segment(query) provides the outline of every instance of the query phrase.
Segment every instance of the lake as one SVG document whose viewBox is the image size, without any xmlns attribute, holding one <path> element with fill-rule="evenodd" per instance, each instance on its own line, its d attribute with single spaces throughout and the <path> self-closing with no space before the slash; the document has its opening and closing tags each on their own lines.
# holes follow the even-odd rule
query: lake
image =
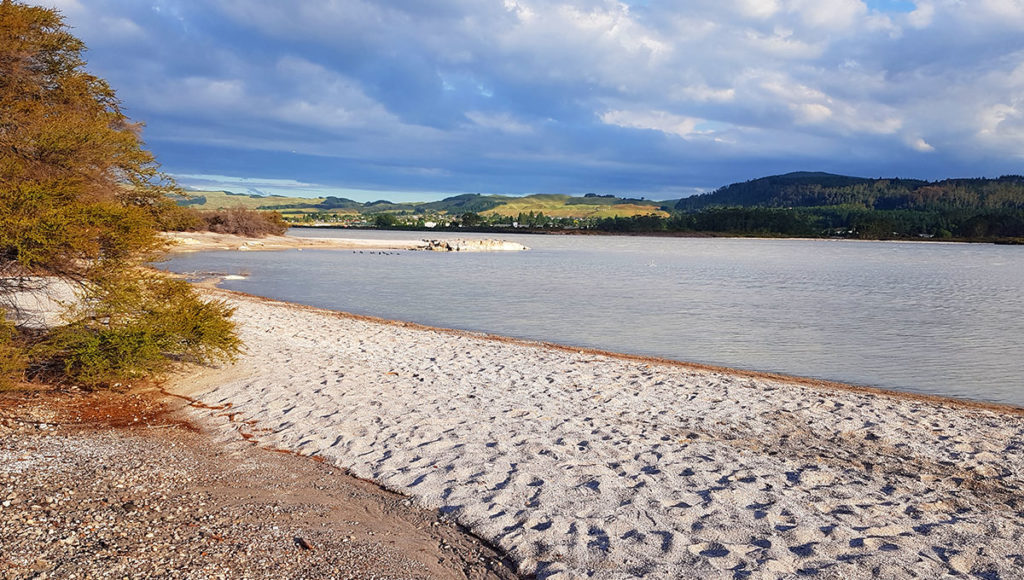
<svg viewBox="0 0 1024 580">
<path fill-rule="evenodd" d="M 502 253 L 368 252 L 332 250 L 269 252 L 215 252 L 179 255 L 159 266 L 178 272 L 246 273 L 248 279 L 225 281 L 222 287 L 272 298 L 365 315 L 687 361 L 1024 406 L 1024 247 L 968 244 L 755 239 L 498 235 L 466 235 L 461 237 L 498 237 L 528 245 L 531 251 Z M 300 229 L 294 235 L 398 239 L 430 237 L 430 233 Z"/>
</svg>

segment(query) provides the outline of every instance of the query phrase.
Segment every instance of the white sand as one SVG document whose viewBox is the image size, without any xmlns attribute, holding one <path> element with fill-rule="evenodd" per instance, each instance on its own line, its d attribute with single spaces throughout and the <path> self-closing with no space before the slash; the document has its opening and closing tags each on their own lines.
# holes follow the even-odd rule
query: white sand
<svg viewBox="0 0 1024 580">
<path fill-rule="evenodd" d="M 509 553 L 524 572 L 547 578 L 781 577 L 816 572 L 827 578 L 935 578 L 957 572 L 1024 578 L 1024 417 L 1009 410 L 974 408 L 928 400 L 810 386 L 806 384 L 563 350 L 328 314 L 320 310 L 231 296 L 248 350 L 239 377 L 193 394 L 209 405 L 231 403 L 234 422 L 222 418 L 226 436 L 253 435 L 260 444 L 315 454 L 448 514 Z"/>
<path fill-rule="evenodd" d="M 13 311 L 9 313 L 10 319 L 17 324 L 36 329 L 50 328 L 64 323 L 63 316 L 78 300 L 75 286 L 67 281 L 58 281 L 53 278 L 30 277 L 23 279 L 24 287 L 8 296 Z"/>
<path fill-rule="evenodd" d="M 169 243 L 169 252 L 174 253 L 182 253 L 217 250 L 256 251 L 268 251 L 292 249 L 343 249 L 366 250 L 424 250 L 474 252 L 485 251 L 520 251 L 529 249 L 519 243 L 500 240 L 427 239 L 417 240 L 398 240 L 319 237 L 306 237 L 287 235 L 256 238 L 210 232 L 165 232 L 161 234 Z"/>
</svg>

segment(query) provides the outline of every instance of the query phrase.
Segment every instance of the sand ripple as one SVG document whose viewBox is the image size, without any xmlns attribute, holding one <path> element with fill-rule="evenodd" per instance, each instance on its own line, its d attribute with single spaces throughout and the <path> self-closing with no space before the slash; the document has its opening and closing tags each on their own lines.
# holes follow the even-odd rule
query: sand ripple
<svg viewBox="0 0 1024 580">
<path fill-rule="evenodd" d="M 224 429 L 239 429 L 264 444 L 316 454 L 448 514 L 509 553 L 524 572 L 542 577 L 774 577 L 811 573 L 825 577 L 938 577 L 956 572 L 988 578 L 1024 576 L 1024 419 L 1019 415 L 867 393 L 823 390 L 794 383 L 557 350 L 361 320 L 247 298 L 234 298 L 253 373 L 200 394 L 206 404 L 232 403 L 236 420 Z"/>
</svg>

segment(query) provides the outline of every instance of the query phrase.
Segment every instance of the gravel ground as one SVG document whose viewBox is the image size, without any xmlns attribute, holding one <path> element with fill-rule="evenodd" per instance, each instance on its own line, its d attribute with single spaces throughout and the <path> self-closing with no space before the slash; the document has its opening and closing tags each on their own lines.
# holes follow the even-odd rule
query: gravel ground
<svg viewBox="0 0 1024 580">
<path fill-rule="evenodd" d="M 417 509 L 409 500 L 312 460 L 262 449 L 246 442 L 218 443 L 168 409 L 168 404 L 147 393 L 0 393 L 0 578 L 130 578 L 151 577 L 192 578 L 516 578 L 500 555 L 434 512 Z"/>
</svg>

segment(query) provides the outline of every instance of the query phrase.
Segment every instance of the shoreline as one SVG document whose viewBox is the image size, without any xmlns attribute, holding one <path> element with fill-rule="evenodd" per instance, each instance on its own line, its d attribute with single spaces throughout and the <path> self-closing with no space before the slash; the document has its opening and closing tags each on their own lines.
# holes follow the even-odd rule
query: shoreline
<svg viewBox="0 0 1024 580">
<path fill-rule="evenodd" d="M 666 231 L 636 232 L 615 232 L 592 230 L 527 230 L 523 228 L 470 228 L 457 230 L 466 233 L 483 234 L 500 234 L 550 236 L 587 236 L 674 238 L 757 240 L 831 241 L 836 242 L 883 242 L 915 244 L 919 243 L 932 244 L 965 244 L 1024 245 L 1024 240 L 1017 238 L 973 239 L 969 238 L 940 239 L 930 238 L 896 238 L 890 239 L 827 237 L 805 237 L 753 235 L 745 236 L 722 232 L 670 232 Z M 373 227 L 354 227 L 331 225 L 288 224 L 291 228 L 315 230 L 393 231 L 398 232 L 429 233 L 438 233 L 451 232 L 456 230 L 406 229 L 384 229 Z"/>
<path fill-rule="evenodd" d="M 199 422 L 181 403 L 156 394 L 151 387 L 124 393 L 67 391 L 0 393 L 0 546 L 0 566 L 9 577 L 127 576 L 350 578 L 372 576 L 477 580 L 505 580 L 515 577 L 505 559 L 480 540 L 438 514 L 412 506 L 409 500 L 327 464 L 255 447 L 243 440 L 211 444 L 211 417 Z"/>
<path fill-rule="evenodd" d="M 1002 403 L 959 398 L 950 396 L 926 394 L 801 376 L 692 362 L 655 356 L 625 353 L 545 341 L 514 337 L 479 331 L 427 325 L 414 322 L 353 313 L 286 301 L 219 287 L 219 278 L 215 277 L 196 284 L 212 294 L 219 293 L 291 308 L 307 310 L 328 316 L 412 329 L 421 330 L 510 344 L 548 349 L 569 353 L 589 354 L 619 360 L 660 365 L 748 378 L 787 382 L 824 390 L 868 394 L 968 409 L 983 410 L 1014 415 L 1024 416 L 1024 406 Z"/>
<path fill-rule="evenodd" d="M 213 251 L 270 251 L 310 249 L 380 250 L 436 251 L 455 252 L 523 251 L 530 249 L 520 244 L 498 240 L 465 240 L 454 238 L 410 240 L 376 240 L 372 239 L 303 237 L 290 235 L 270 235 L 260 238 L 210 232 L 163 232 L 162 236 L 168 243 L 167 254 Z"/>
<path fill-rule="evenodd" d="M 191 395 L 210 406 L 230 406 L 229 421 L 219 420 L 222 441 L 245 439 L 264 446 L 321 459 L 450 516 L 517 562 L 521 574 L 549 577 L 673 577 L 741 570 L 762 578 L 821 572 L 853 576 L 883 569 L 882 576 L 988 573 L 1011 575 L 1024 564 L 1012 558 L 1024 532 L 1023 500 L 1017 491 L 1024 481 L 1024 412 L 1019 408 L 683 363 L 359 316 L 217 289 L 209 293 L 234 305 L 250 351 L 235 377 L 223 377 Z"/>
</svg>

